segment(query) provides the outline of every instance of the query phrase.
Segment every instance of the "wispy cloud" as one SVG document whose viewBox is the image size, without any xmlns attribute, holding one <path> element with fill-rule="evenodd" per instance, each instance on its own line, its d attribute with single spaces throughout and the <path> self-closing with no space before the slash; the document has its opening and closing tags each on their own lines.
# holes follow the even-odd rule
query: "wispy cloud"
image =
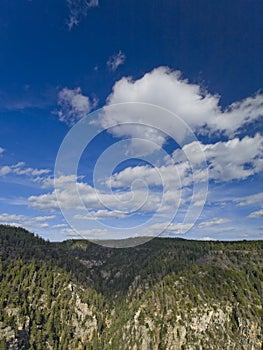
<svg viewBox="0 0 263 350">
<path fill-rule="evenodd" d="M 92 102 L 89 97 L 82 94 L 80 87 L 74 89 L 70 89 L 66 87 L 59 92 L 58 97 L 58 104 L 60 108 L 59 110 L 55 112 L 58 116 L 60 121 L 65 123 L 70 126 L 74 125 L 78 121 L 87 115 L 94 106 L 95 108 L 97 102 L 95 98 Z"/>
<path fill-rule="evenodd" d="M 261 192 L 256 194 L 247 196 L 241 198 L 235 199 L 235 202 L 237 202 L 238 206 L 247 206 L 252 205 L 258 203 L 262 203 L 263 201 L 263 192 Z"/>
<path fill-rule="evenodd" d="M 198 227 L 201 228 L 205 228 L 210 227 L 216 225 L 220 225 L 225 224 L 230 222 L 230 220 L 225 218 L 215 218 L 213 219 L 208 221 L 204 221 L 199 224 Z"/>
<path fill-rule="evenodd" d="M 110 57 L 108 61 L 107 60 L 107 65 L 110 71 L 116 71 L 120 65 L 124 64 L 126 58 L 125 54 L 121 51 L 118 52 L 118 53 L 111 56 Z"/>
<path fill-rule="evenodd" d="M 45 228 L 49 226 L 50 225 L 46 222 L 48 221 L 56 219 L 55 215 L 31 217 L 25 215 L 21 215 L 6 213 L 1 213 L 0 216 L 0 222 L 1 224 L 5 224 L 17 226 L 23 226 L 29 228 Z"/>
<path fill-rule="evenodd" d="M 147 227 L 147 229 L 143 231 L 142 236 L 152 236 L 160 232 L 162 233 L 162 236 L 166 236 L 181 235 L 185 234 L 192 226 L 192 224 L 180 223 L 172 223 L 164 222 L 162 223 L 157 223 Z"/>
<path fill-rule="evenodd" d="M 116 219 L 123 218 L 126 216 L 125 213 L 123 213 L 116 211 L 103 210 L 100 210 L 96 211 L 92 211 L 84 215 L 78 214 L 77 214 L 73 217 L 78 220 L 91 220 L 89 221 L 96 220 L 110 218 Z"/>
<path fill-rule="evenodd" d="M 65 228 L 69 226 L 66 224 L 56 224 L 51 227 L 53 228 Z"/>
<path fill-rule="evenodd" d="M 82 18 L 86 17 L 89 9 L 100 6 L 99 5 L 99 0 L 66 0 L 67 5 L 69 9 L 69 17 L 67 23 L 69 30 L 70 30 L 75 26 L 77 26 Z"/>
<path fill-rule="evenodd" d="M 248 217 L 249 218 L 262 218 L 263 216 L 263 207 L 261 210 L 255 211 L 249 214 Z"/>
<path fill-rule="evenodd" d="M 13 222 L 19 222 L 24 221 L 25 217 L 22 215 L 10 214 L 6 213 L 2 213 L 1 215 L 0 213 L 0 221 L 1 223 L 4 222 L 8 223 Z"/>
<path fill-rule="evenodd" d="M 52 220 L 56 218 L 56 216 L 54 215 L 51 215 L 47 216 L 38 216 L 33 219 L 37 222 L 40 222 L 48 220 Z"/>
<path fill-rule="evenodd" d="M 2 155 L 5 150 L 3 149 L 5 148 L 0 147 L 0 157 Z"/>
<path fill-rule="evenodd" d="M 1 167 L 0 168 L 0 176 L 4 176 L 6 175 L 13 174 L 22 176 L 26 176 L 35 178 L 37 180 L 40 176 L 49 174 L 51 170 L 47 169 L 39 169 L 28 167 L 26 167 L 24 162 L 20 162 L 14 165 L 5 165 Z"/>
</svg>

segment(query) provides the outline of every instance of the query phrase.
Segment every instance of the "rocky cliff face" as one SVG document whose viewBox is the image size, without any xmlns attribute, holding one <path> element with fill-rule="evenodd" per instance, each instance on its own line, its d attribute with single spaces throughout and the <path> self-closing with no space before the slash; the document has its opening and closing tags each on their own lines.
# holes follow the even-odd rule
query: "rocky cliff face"
<svg viewBox="0 0 263 350">
<path fill-rule="evenodd" d="M 169 240 L 156 240 L 137 248 L 122 250 L 107 249 L 85 242 L 46 243 L 23 230 L 13 233 L 14 228 L 0 227 L 0 350 L 9 349 L 17 350 L 36 349 L 69 350 L 73 349 L 124 350 L 242 350 L 262 350 L 262 344 L 262 242 L 216 243 Z"/>
<path fill-rule="evenodd" d="M 159 284 L 141 294 L 140 299 L 134 299 L 129 305 L 137 305 L 133 308 L 129 307 L 128 315 L 126 321 L 122 321 L 122 327 L 118 322 L 114 335 L 111 339 L 111 343 L 117 338 L 122 340 L 116 343 L 116 348 L 139 350 L 157 349 L 168 349 L 172 350 L 183 349 L 191 350 L 202 349 L 221 350 L 243 349 L 258 350 L 262 349 L 261 305 L 260 298 L 254 299 L 246 289 L 248 299 L 236 300 L 231 288 L 227 289 L 223 298 L 219 297 L 214 297 L 211 293 L 205 292 L 200 288 L 198 293 L 196 293 L 197 288 L 203 285 L 196 280 L 192 280 L 192 275 L 188 279 L 182 278 L 175 281 L 173 276 L 168 276 Z M 207 280 L 212 280 L 213 276 L 206 275 Z"/>
<path fill-rule="evenodd" d="M 123 328 L 123 334 L 122 338 L 125 345 L 124 349 L 142 350 L 155 349 L 153 350 L 164 349 L 176 350 L 181 349 L 193 350 L 200 349 L 224 349 L 228 350 L 237 349 L 261 349 L 261 329 L 258 321 L 241 318 L 238 319 L 238 332 L 233 332 L 232 320 L 233 306 L 229 305 L 214 304 L 211 308 L 207 305 L 202 308 L 192 308 L 189 313 L 184 313 L 183 319 L 180 314 L 174 315 L 173 309 L 168 309 L 166 314 L 161 319 L 160 325 L 160 318 L 156 312 L 155 317 L 144 316 L 143 321 L 138 320 L 143 309 L 144 314 L 146 309 L 139 308 L 133 319 L 128 322 Z"/>
</svg>

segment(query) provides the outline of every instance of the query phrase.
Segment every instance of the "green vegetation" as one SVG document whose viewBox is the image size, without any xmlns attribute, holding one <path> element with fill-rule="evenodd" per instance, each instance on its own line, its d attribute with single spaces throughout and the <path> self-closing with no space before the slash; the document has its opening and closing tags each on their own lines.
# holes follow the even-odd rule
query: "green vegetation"
<svg viewBox="0 0 263 350">
<path fill-rule="evenodd" d="M 9 349 L 50 349 L 54 350 L 83 349 L 103 350 L 144 349 L 210 349 L 261 349 L 262 345 L 261 339 L 263 266 L 262 241 L 222 242 L 210 242 L 190 241 L 179 239 L 155 239 L 141 246 L 123 249 L 106 248 L 84 240 L 71 240 L 59 243 L 51 243 L 33 235 L 24 229 L 0 225 L 0 350 Z"/>
</svg>

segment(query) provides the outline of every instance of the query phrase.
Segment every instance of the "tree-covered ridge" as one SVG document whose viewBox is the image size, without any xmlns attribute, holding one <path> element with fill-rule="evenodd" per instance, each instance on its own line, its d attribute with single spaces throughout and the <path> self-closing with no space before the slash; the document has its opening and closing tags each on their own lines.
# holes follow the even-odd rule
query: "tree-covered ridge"
<svg viewBox="0 0 263 350">
<path fill-rule="evenodd" d="M 261 349 L 261 335 L 263 266 L 262 241 L 222 242 L 210 242 L 190 241 L 179 239 L 155 239 L 143 245 L 132 248 L 120 249 L 106 248 L 84 240 L 71 240 L 60 243 L 47 242 L 23 229 L 1 225 L 0 233 L 0 349 L 109 349 L 113 350 L 124 349 L 252 349 Z"/>
</svg>

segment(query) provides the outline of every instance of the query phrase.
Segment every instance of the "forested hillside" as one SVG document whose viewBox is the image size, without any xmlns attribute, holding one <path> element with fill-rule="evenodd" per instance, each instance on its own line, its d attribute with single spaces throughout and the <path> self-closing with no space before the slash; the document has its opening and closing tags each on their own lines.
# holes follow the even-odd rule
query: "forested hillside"
<svg viewBox="0 0 263 350">
<path fill-rule="evenodd" d="M 106 248 L 84 240 L 71 240 L 59 243 L 47 242 L 23 229 L 0 225 L 0 349 L 43 349 L 66 350 L 70 349 L 147 350 L 153 349 L 174 350 L 199 349 L 205 350 L 262 349 L 262 299 L 263 267 L 262 241 L 222 242 L 205 242 L 174 239 L 156 238 L 146 244 L 131 248 L 122 249 Z"/>
</svg>

